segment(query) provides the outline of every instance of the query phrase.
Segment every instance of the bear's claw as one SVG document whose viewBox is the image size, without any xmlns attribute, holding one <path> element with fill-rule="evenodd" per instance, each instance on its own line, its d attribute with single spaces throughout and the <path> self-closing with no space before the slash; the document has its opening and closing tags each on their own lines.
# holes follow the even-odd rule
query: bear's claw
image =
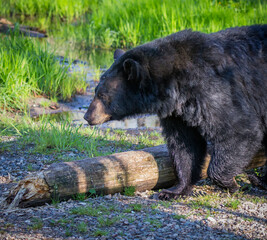
<svg viewBox="0 0 267 240">
<path fill-rule="evenodd" d="M 160 200 L 167 200 L 176 199 L 182 195 L 180 194 L 178 194 L 172 191 L 166 190 L 162 190 L 159 194 L 158 196 Z"/>
<path fill-rule="evenodd" d="M 158 196 L 159 199 L 162 200 L 168 200 L 175 199 L 175 200 L 182 197 L 191 195 L 192 193 L 191 187 L 181 190 L 178 188 L 178 189 L 174 187 L 170 188 L 172 190 L 169 190 L 165 189 L 160 192 Z"/>
</svg>

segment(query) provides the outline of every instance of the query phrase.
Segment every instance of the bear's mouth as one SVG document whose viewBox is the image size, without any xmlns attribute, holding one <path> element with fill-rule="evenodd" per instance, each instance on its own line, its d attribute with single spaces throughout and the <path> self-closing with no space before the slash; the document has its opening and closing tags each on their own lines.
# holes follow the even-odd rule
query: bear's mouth
<svg viewBox="0 0 267 240">
<path fill-rule="evenodd" d="M 99 125 L 111 120 L 111 115 L 105 114 L 103 114 L 93 117 L 93 115 L 91 115 L 88 117 L 87 113 L 86 115 L 85 113 L 84 118 L 88 123 L 88 124 L 92 126 L 97 125 Z"/>
<path fill-rule="evenodd" d="M 90 105 L 85 115 L 84 114 L 84 118 L 88 123 L 90 125 L 98 125 L 108 121 L 111 119 L 111 114 L 107 113 L 106 109 L 103 103 L 98 99 L 94 99 Z"/>
<path fill-rule="evenodd" d="M 111 116 L 109 115 L 105 116 L 104 118 L 98 119 L 93 119 L 87 120 L 88 124 L 91 126 L 98 125 L 102 124 L 111 120 Z"/>
</svg>

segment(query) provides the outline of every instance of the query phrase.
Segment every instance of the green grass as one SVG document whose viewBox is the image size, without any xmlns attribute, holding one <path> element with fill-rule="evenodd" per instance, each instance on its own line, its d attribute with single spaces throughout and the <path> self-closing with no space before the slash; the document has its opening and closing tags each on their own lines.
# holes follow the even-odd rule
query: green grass
<svg viewBox="0 0 267 240">
<path fill-rule="evenodd" d="M 108 227 L 113 225 L 119 222 L 122 217 L 123 216 L 117 216 L 109 218 L 110 217 L 104 216 L 99 216 L 97 219 L 99 227 Z"/>
<path fill-rule="evenodd" d="M 85 81 L 82 78 L 76 79 L 68 74 L 68 67 L 63 68 L 55 58 L 54 54 L 48 50 L 48 45 L 41 46 L 40 43 L 28 38 L 19 37 L 15 34 L 12 36 L 0 36 L 0 109 L 12 110 L 17 109 L 26 111 L 27 100 L 34 95 L 45 95 L 54 99 L 62 99 L 66 100 L 71 98 L 71 96 L 77 92 L 85 89 L 86 85 Z"/>
<path fill-rule="evenodd" d="M 29 17 L 33 18 L 35 17 L 41 22 L 46 20 L 43 18 L 59 18 L 65 21 L 71 21 L 80 16 L 85 14 L 89 12 L 91 6 L 97 3 L 97 0 L 79 0 L 75 1 L 69 0 L 41 0 L 43 1 L 35 0 L 26 0 L 22 1 L 18 0 L 6 0 L 0 2 L 1 12 L 2 14 L 10 16 L 15 15 L 19 15 L 22 17 Z"/>
<path fill-rule="evenodd" d="M 84 201 L 87 197 L 86 193 L 78 193 L 72 197 L 73 200 L 82 201 Z"/>
<path fill-rule="evenodd" d="M 178 220 L 182 219 L 186 219 L 188 217 L 185 215 L 176 214 L 172 215 L 173 218 Z"/>
<path fill-rule="evenodd" d="M 65 26 L 63 32 L 53 31 L 53 34 L 58 34 L 61 36 L 70 37 L 84 43 L 86 46 L 102 48 L 104 49 L 117 47 L 128 48 L 159 38 L 184 29 L 190 28 L 197 31 L 202 31 L 208 33 L 218 31 L 230 27 L 255 24 L 266 23 L 267 17 L 267 1 L 259 0 L 252 1 L 248 0 L 236 1 L 227 0 L 221 1 L 199 0 L 176 1 L 170 0 L 160 1 L 162 0 L 149 0 L 145 1 L 139 0 L 133 1 L 103 0 L 97 5 L 92 6 L 92 12 L 76 26 L 69 25 Z"/>
<path fill-rule="evenodd" d="M 170 201 L 159 201 L 160 205 L 161 205 L 166 208 L 169 208 L 172 204 L 172 202 Z"/>
<path fill-rule="evenodd" d="M 128 205 L 132 208 L 132 211 L 136 212 L 140 212 L 141 211 L 143 207 L 142 204 L 135 203 L 133 204 Z"/>
<path fill-rule="evenodd" d="M 41 103 L 40 101 L 40 106 L 42 106 L 44 108 L 48 108 L 50 106 L 50 102 L 48 101 L 42 101 Z"/>
<path fill-rule="evenodd" d="M 28 123 L 33 125 L 27 127 L 19 126 L 17 127 L 22 129 L 20 133 L 24 144 L 26 145 L 28 144 L 35 143 L 34 152 L 43 153 L 59 153 L 63 151 L 71 151 L 75 150 L 81 152 L 86 152 L 88 156 L 93 157 L 98 155 L 96 148 L 96 139 L 94 138 L 95 130 L 90 128 L 81 130 L 81 125 L 77 127 L 72 126 L 69 122 L 65 121 L 61 123 L 45 122 L 40 124 L 29 121 Z M 83 130 L 83 134 L 81 133 Z"/>
<path fill-rule="evenodd" d="M 29 227 L 34 230 L 42 229 L 43 227 L 43 220 L 39 218 L 33 218 L 32 221 L 32 225 Z"/>
<path fill-rule="evenodd" d="M 73 232 L 71 230 L 67 229 L 66 228 L 65 235 L 67 237 L 69 237 L 73 235 Z"/>
<path fill-rule="evenodd" d="M 0 142 L 1 140 L 1 136 L 11 136 L 15 137 L 16 145 L 21 151 L 26 151 L 32 154 L 38 153 L 43 154 L 54 154 L 53 160 L 57 162 L 57 158 L 62 161 L 70 161 L 77 160 L 77 155 L 74 160 L 68 153 L 71 152 L 83 154 L 81 157 L 94 157 L 108 155 L 117 152 L 128 151 L 130 146 L 133 149 L 140 149 L 140 148 L 153 146 L 164 143 L 164 140 L 162 136 L 158 136 L 158 138 L 150 137 L 149 132 L 139 136 L 124 134 L 117 134 L 116 132 L 106 131 L 101 131 L 98 129 L 89 127 L 85 128 L 82 125 L 78 126 L 73 126 L 70 119 L 59 119 L 59 122 L 55 119 L 49 116 L 45 116 L 36 121 L 27 116 L 15 115 L 11 116 L 5 111 L 2 115 L 0 112 Z M 0 151 L 15 151 L 12 146 L 12 142 L 8 142 L 0 145 Z M 94 192 L 90 192 L 88 196 L 93 196 Z"/>
<path fill-rule="evenodd" d="M 157 228 L 157 229 L 162 227 L 162 223 L 157 219 L 153 219 L 148 217 L 145 221 L 145 222 L 149 223 L 149 225 L 155 228 Z"/>
<path fill-rule="evenodd" d="M 53 223 L 54 227 L 55 225 L 59 225 L 63 227 L 64 227 L 68 224 L 74 221 L 72 220 L 74 219 L 62 218 L 54 222 Z"/>
<path fill-rule="evenodd" d="M 238 206 L 242 203 L 237 199 L 230 198 L 230 200 L 229 198 L 225 204 L 224 203 L 225 206 L 234 210 L 238 209 Z"/>
<path fill-rule="evenodd" d="M 220 200 L 220 196 L 218 194 L 214 193 L 214 194 L 202 196 L 193 197 L 192 200 L 188 201 L 186 201 L 192 209 L 199 209 L 205 207 L 203 208 L 208 208 L 208 209 L 212 208 L 216 208 L 219 200 Z"/>
<path fill-rule="evenodd" d="M 102 213 L 101 209 L 92 207 L 91 205 L 84 207 L 80 207 L 71 209 L 70 213 L 72 214 L 83 215 L 92 216 L 94 217 L 102 215 Z"/>
<path fill-rule="evenodd" d="M 77 226 L 77 231 L 80 233 L 86 233 L 88 231 L 88 227 L 86 223 L 84 222 L 80 222 Z"/>
<path fill-rule="evenodd" d="M 47 122 L 39 126 L 35 125 L 37 127 L 30 128 L 27 135 L 24 139 L 30 143 L 33 142 L 36 144 L 35 149 L 36 152 L 50 152 L 50 150 L 53 152 L 69 151 L 75 149 L 81 152 L 86 151 L 88 155 L 92 157 L 98 154 L 95 148 L 94 129 L 90 130 L 89 136 L 82 136 L 80 133 L 81 124 L 79 127 L 73 127 L 70 122 L 56 123 Z"/>
<path fill-rule="evenodd" d="M 125 213 L 131 213 L 132 212 L 132 208 L 126 208 L 122 211 Z"/>
<path fill-rule="evenodd" d="M 91 204 L 86 205 L 88 206 L 79 207 L 71 209 L 70 213 L 72 214 L 83 215 L 91 216 L 96 217 L 102 216 L 105 214 L 109 214 L 112 212 L 116 212 L 117 210 L 117 208 L 113 205 L 106 206 L 102 205 L 94 206 Z"/>
<path fill-rule="evenodd" d="M 42 28 L 48 28 L 50 35 L 59 36 L 79 42 L 86 46 L 107 49 L 114 47 L 118 47 L 129 48 L 170 34 L 187 28 L 208 33 L 213 32 L 230 27 L 236 26 L 266 23 L 267 17 L 267 4 L 265 0 L 189 0 L 185 1 L 179 0 L 149 0 L 145 1 L 141 0 L 132 1 L 124 0 L 104 0 L 100 1 L 94 0 L 80 0 L 76 1 L 64 0 L 46 0 L 42 1 L 34 0 L 21 1 L 17 0 L 9 0 L 2 4 L 0 14 L 4 15 L 17 14 L 24 17 L 20 18 L 20 22 L 27 20 L 30 25 L 37 25 Z M 37 18 L 33 22 L 29 16 Z M 71 22 L 76 24 L 69 24 Z"/>
<path fill-rule="evenodd" d="M 93 235 L 94 237 L 107 236 L 109 232 L 105 230 L 100 229 L 96 229 L 93 233 Z"/>
<path fill-rule="evenodd" d="M 130 187 L 125 187 L 123 191 L 123 195 L 128 196 L 134 196 L 135 194 L 136 189 L 135 186 L 128 186 Z"/>
</svg>

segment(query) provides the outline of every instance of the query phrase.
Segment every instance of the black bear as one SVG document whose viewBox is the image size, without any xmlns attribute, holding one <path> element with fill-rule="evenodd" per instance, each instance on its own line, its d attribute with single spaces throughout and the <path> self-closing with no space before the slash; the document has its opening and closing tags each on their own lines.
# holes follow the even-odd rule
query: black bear
<svg viewBox="0 0 267 240">
<path fill-rule="evenodd" d="M 170 156 L 174 164 L 178 179 L 178 185 L 171 189 L 161 191 L 159 198 L 164 199 L 175 198 L 180 195 L 190 194 L 192 187 L 200 178 L 200 174 L 207 148 L 207 141 L 211 144 L 212 156 L 208 171 L 208 176 L 219 185 L 226 188 L 232 193 L 239 189 L 234 177 L 242 172 L 262 145 L 267 149 L 267 25 L 255 25 L 251 26 L 231 28 L 214 33 L 208 34 L 186 30 L 153 41 L 124 52 L 120 50 L 116 51 L 114 55 L 115 60 L 111 67 L 102 75 L 99 83 L 95 90 L 95 97 L 84 117 L 90 125 L 100 124 L 110 120 L 119 120 L 136 114 L 153 113 L 159 116 L 164 135 L 166 139 Z M 267 189 L 267 173 L 262 178 L 252 178 L 253 181 Z"/>
</svg>

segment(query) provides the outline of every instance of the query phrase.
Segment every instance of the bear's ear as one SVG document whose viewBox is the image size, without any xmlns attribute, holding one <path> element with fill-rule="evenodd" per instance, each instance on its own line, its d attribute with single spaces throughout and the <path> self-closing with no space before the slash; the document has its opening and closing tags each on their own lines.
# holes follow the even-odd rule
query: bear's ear
<svg viewBox="0 0 267 240">
<path fill-rule="evenodd" d="M 142 80 L 140 79 L 141 77 L 141 68 L 140 64 L 136 61 L 132 59 L 127 59 L 123 62 L 123 66 L 124 70 L 128 77 L 128 80 Z"/>
<path fill-rule="evenodd" d="M 125 52 L 124 50 L 120 49 L 116 49 L 114 53 L 114 61 L 115 61 L 122 56 Z"/>
</svg>

